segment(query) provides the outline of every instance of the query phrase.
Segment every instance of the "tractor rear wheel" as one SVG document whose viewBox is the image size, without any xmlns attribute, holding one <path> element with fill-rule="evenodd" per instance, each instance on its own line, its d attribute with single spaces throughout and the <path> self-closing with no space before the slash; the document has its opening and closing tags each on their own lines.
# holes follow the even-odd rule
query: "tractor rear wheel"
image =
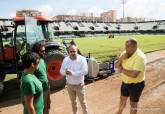
<svg viewBox="0 0 165 114">
<path fill-rule="evenodd" d="M 6 74 L 5 71 L 5 65 L 1 65 L 0 68 L 0 81 L 6 80 L 5 79 Z"/>
<path fill-rule="evenodd" d="M 48 52 L 45 58 L 45 61 L 47 66 L 46 70 L 48 78 L 50 85 L 50 89 L 52 90 L 62 88 L 65 86 L 66 81 L 65 77 L 60 74 L 60 70 L 62 62 L 65 56 L 63 53 L 56 51 L 52 51 Z"/>
<path fill-rule="evenodd" d="M 5 79 L 6 74 L 5 73 L 3 69 L 5 68 L 1 66 L 0 69 L 0 97 L 3 93 L 4 87 L 4 83 L 3 82 Z"/>
</svg>

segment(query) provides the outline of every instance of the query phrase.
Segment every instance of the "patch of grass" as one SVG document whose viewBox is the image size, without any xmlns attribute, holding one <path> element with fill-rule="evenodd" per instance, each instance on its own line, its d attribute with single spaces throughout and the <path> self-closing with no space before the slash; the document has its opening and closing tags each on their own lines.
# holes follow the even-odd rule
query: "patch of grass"
<svg viewBox="0 0 165 114">
<path fill-rule="evenodd" d="M 7 74 L 5 78 L 5 82 L 6 81 L 13 79 L 18 77 L 17 76 L 16 74 Z"/>
<path fill-rule="evenodd" d="M 165 49 L 165 35 L 136 35 L 132 36 L 128 35 L 130 36 L 115 36 L 115 38 L 113 39 L 108 39 L 108 37 L 107 36 L 101 37 L 91 37 L 75 38 L 74 40 L 76 43 L 81 52 L 86 56 L 89 54 L 87 53 L 92 53 L 90 54 L 98 60 L 98 61 L 102 61 L 107 60 L 113 57 L 114 56 L 118 56 L 121 52 L 123 49 L 124 51 L 125 41 L 128 39 L 133 37 L 137 39 L 139 46 L 145 53 L 157 50 Z M 61 41 L 61 39 L 57 39 L 57 41 Z"/>
</svg>

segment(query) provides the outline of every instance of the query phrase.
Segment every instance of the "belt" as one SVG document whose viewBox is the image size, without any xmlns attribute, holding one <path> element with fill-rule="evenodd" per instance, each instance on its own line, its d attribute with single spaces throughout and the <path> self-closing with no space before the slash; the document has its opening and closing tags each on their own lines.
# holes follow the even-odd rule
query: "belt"
<svg viewBox="0 0 165 114">
<path fill-rule="evenodd" d="M 83 86 L 84 84 L 85 83 L 75 84 L 71 84 L 67 83 L 67 85 L 74 86 Z"/>
<path fill-rule="evenodd" d="M 146 81 L 140 81 L 142 82 L 132 83 L 126 83 L 122 82 L 123 84 L 128 85 L 132 85 L 144 83 Z"/>
</svg>

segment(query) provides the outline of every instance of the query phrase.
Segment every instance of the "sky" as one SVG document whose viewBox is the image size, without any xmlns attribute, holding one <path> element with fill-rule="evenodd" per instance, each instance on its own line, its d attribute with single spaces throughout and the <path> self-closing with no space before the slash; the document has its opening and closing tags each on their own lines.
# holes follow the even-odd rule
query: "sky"
<svg viewBox="0 0 165 114">
<path fill-rule="evenodd" d="M 29 9 L 38 10 L 42 12 L 44 16 L 51 17 L 58 15 L 66 14 L 73 15 L 85 15 L 83 14 L 89 15 L 92 13 L 94 16 L 99 17 L 101 12 L 107 11 L 110 10 L 116 10 L 117 12 L 117 18 L 121 18 L 123 15 L 122 16 L 123 9 L 122 0 L 0 0 L 0 18 L 10 18 L 15 16 L 16 12 L 16 10 Z M 125 11 L 125 17 L 129 16 L 130 17 L 141 17 L 152 18 L 161 20 L 165 20 L 165 0 L 125 0 L 125 5 L 124 3 L 125 8 L 124 13 Z"/>
</svg>

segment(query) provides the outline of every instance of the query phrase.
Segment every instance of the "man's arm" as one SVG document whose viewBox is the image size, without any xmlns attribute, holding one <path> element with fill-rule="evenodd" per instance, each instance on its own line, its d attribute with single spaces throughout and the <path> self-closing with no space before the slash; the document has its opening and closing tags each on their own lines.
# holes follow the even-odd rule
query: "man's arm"
<svg viewBox="0 0 165 114">
<path fill-rule="evenodd" d="M 129 69 L 122 68 L 122 73 L 124 73 L 126 75 L 130 77 L 135 78 L 144 70 L 145 70 L 145 59 L 140 57 L 138 57 L 135 61 L 134 65 L 133 66 L 133 70 L 127 70 Z"/>
<path fill-rule="evenodd" d="M 119 68 L 118 69 L 122 66 L 122 60 L 120 59 L 118 59 L 115 64 L 115 68 Z"/>
<path fill-rule="evenodd" d="M 24 96 L 25 102 L 26 107 L 27 105 L 28 113 L 31 114 L 36 114 L 35 111 L 33 104 L 34 100 L 34 96 Z"/>
<path fill-rule="evenodd" d="M 60 72 L 63 76 L 66 75 L 66 59 L 64 59 L 61 66 L 60 71 Z"/>
<path fill-rule="evenodd" d="M 140 73 L 140 71 L 134 70 L 129 70 L 122 68 L 121 72 L 129 77 L 136 78 Z"/>
<path fill-rule="evenodd" d="M 122 65 L 122 61 L 127 58 L 128 58 L 128 54 L 127 53 L 123 53 L 118 59 L 116 63 L 115 64 L 115 68 L 121 69 Z"/>
</svg>

